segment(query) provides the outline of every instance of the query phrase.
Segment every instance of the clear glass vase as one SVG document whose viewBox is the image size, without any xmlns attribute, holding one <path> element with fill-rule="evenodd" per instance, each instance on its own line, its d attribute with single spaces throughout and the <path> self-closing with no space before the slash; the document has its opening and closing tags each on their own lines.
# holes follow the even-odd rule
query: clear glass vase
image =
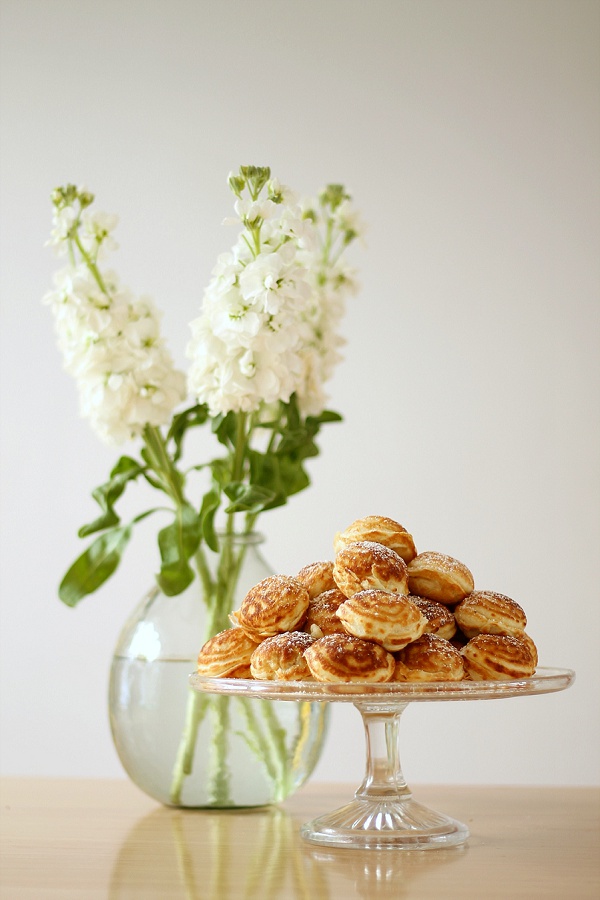
<svg viewBox="0 0 600 900">
<path fill-rule="evenodd" d="M 150 591 L 126 623 L 117 643 L 110 672 L 109 709 L 112 735 L 120 759 L 131 780 L 145 792 L 165 805 L 183 807 L 235 807 L 260 806 L 283 800 L 304 783 L 316 765 L 324 742 L 329 704 L 304 702 L 294 703 L 197 694 L 188 687 L 188 675 L 195 671 L 198 651 L 207 638 L 229 626 L 228 613 L 238 607 L 249 588 L 274 572 L 259 553 L 261 535 L 254 533 L 243 535 L 221 535 L 219 553 L 203 550 L 196 560 L 198 575 L 184 593 L 168 598 L 157 587 Z"/>
</svg>

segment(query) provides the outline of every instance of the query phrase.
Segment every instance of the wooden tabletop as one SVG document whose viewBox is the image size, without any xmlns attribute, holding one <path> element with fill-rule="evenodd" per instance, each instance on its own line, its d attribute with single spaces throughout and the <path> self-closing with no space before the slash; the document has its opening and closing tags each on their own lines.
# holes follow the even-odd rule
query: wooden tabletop
<svg viewBox="0 0 600 900">
<path fill-rule="evenodd" d="M 186 811 L 162 808 L 125 780 L 5 779 L 0 784 L 2 823 L 2 858 L 0 870 L 0 896 L 5 900 L 75 900 L 142 898 L 146 900 L 329 900 L 403 898 L 446 900 L 453 898 L 559 898 L 565 900 L 600 897 L 600 788 L 413 787 L 414 798 L 467 824 L 472 836 L 464 848 L 428 851 L 324 849 L 301 840 L 299 825 L 350 800 L 355 786 L 310 784 L 280 806 L 246 811 Z"/>
</svg>

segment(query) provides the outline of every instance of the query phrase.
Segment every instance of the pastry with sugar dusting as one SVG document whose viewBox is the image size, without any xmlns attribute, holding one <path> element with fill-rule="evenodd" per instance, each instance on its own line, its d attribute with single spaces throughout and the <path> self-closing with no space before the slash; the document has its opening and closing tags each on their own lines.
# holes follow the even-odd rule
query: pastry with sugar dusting
<svg viewBox="0 0 600 900">
<path fill-rule="evenodd" d="M 308 608 L 307 615 L 303 628 L 308 633 L 315 639 L 322 637 L 327 634 L 338 633 L 345 633 L 344 627 L 337 613 L 339 607 L 347 598 L 339 589 L 335 588 L 324 592 L 311 601 Z"/>
<path fill-rule="evenodd" d="M 455 618 L 452 611 L 445 605 L 433 600 L 409 594 L 410 601 L 416 605 L 427 619 L 428 623 L 425 632 L 435 634 L 447 640 L 453 639 L 457 631 L 457 626 Z"/>
<path fill-rule="evenodd" d="M 358 541 L 343 547 L 336 555 L 333 573 L 338 588 L 348 597 L 360 591 L 372 588 L 402 594 L 408 594 L 408 578 L 406 565 L 400 556 L 393 550 L 379 543 L 368 541 Z"/>
<path fill-rule="evenodd" d="M 312 645 L 313 639 L 305 632 L 294 631 L 282 633 L 266 639 L 256 646 L 250 661 L 250 670 L 253 678 L 263 680 L 294 681 L 312 680 L 312 676 L 304 655 L 305 651 Z"/>
<path fill-rule="evenodd" d="M 434 634 L 426 633 L 396 655 L 396 664 L 392 680 L 404 682 L 418 681 L 422 682 L 441 681 L 459 681 L 465 678 L 465 670 L 463 660 L 459 651 L 448 641 Z"/>
<path fill-rule="evenodd" d="M 454 608 L 454 615 L 456 622 L 462 631 L 469 639 L 480 633 L 513 635 L 517 637 L 524 632 L 527 622 L 526 616 L 520 605 L 507 596 L 491 591 L 474 591 Z"/>
<path fill-rule="evenodd" d="M 198 656 L 198 672 L 207 676 L 289 681 L 317 680 L 327 682 L 452 681 L 467 678 L 473 680 L 502 680 L 529 677 L 535 673 L 539 656 L 534 642 L 525 630 L 528 621 L 520 605 L 507 596 L 493 591 L 474 590 L 474 578 L 467 565 L 452 557 L 432 550 L 417 554 L 411 534 L 395 520 L 384 516 L 365 516 L 334 536 L 335 561 L 321 560 L 304 565 L 295 577 L 276 575 L 263 580 L 248 591 L 239 609 L 229 615 L 234 627 L 208 640 Z"/>
<path fill-rule="evenodd" d="M 236 670 L 245 670 L 249 673 L 250 659 L 257 646 L 257 642 L 253 640 L 240 628 L 234 627 L 223 631 L 209 639 L 200 650 L 197 660 L 197 670 L 200 675 L 215 677 L 231 676 Z"/>
<path fill-rule="evenodd" d="M 334 565 L 332 561 L 317 561 L 303 567 L 296 576 L 296 579 L 302 583 L 308 590 L 311 600 L 324 593 L 337 587 L 333 575 L 333 569 Z"/>
<path fill-rule="evenodd" d="M 473 681 L 486 680 L 510 680 L 534 676 L 536 665 L 532 653 L 526 642 L 516 637 L 496 634 L 479 634 L 468 642 L 461 652 L 468 677 Z"/>
<path fill-rule="evenodd" d="M 393 674 L 395 665 L 394 657 L 378 644 L 349 635 L 331 634 L 317 640 L 305 651 L 305 657 L 311 672 L 317 681 L 331 683 L 348 683 L 357 681 L 375 683 L 389 682 Z"/>
<path fill-rule="evenodd" d="M 299 629 L 304 621 L 310 601 L 308 590 L 296 579 L 283 575 L 274 575 L 262 580 L 248 591 L 238 610 L 230 615 L 230 620 L 241 627 L 252 638 L 260 640 L 278 633 Z"/>
<path fill-rule="evenodd" d="M 356 520 L 343 531 L 336 534 L 334 540 L 334 548 L 336 553 L 350 544 L 359 541 L 370 541 L 379 543 L 393 550 L 408 564 L 416 555 L 416 549 L 412 535 L 401 524 L 390 518 L 382 516 L 371 515 Z"/>
<path fill-rule="evenodd" d="M 434 551 L 426 551 L 417 555 L 408 565 L 408 580 L 410 593 L 450 605 L 455 604 L 470 594 L 474 588 L 474 580 L 472 574 L 466 565 L 450 556 Z"/>
<path fill-rule="evenodd" d="M 395 652 L 400 650 L 423 634 L 428 623 L 427 619 L 415 604 L 405 595 L 379 590 L 371 589 L 355 593 L 339 606 L 337 614 L 347 632 L 357 637 L 376 642 L 390 652 Z"/>
</svg>

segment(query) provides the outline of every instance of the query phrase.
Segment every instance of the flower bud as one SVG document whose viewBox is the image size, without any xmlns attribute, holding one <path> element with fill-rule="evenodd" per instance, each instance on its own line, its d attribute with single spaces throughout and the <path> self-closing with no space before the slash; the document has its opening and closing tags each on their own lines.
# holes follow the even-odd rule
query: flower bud
<svg viewBox="0 0 600 900">
<path fill-rule="evenodd" d="M 330 184 L 319 194 L 319 199 L 323 206 L 330 206 L 332 211 L 336 210 L 337 208 L 343 201 L 352 199 L 347 193 L 343 185 L 339 184 Z"/>
<path fill-rule="evenodd" d="M 244 178 L 237 176 L 232 173 L 231 172 L 228 178 L 228 183 L 231 189 L 236 196 L 240 197 L 246 183 Z"/>
</svg>

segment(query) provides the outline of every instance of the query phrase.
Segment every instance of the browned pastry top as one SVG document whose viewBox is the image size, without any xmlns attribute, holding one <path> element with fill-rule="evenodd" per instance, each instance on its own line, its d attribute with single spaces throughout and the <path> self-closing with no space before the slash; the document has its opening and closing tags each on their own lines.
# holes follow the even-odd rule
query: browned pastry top
<svg viewBox="0 0 600 900">
<path fill-rule="evenodd" d="M 249 665 L 252 654 L 257 647 L 257 643 L 253 640 L 240 628 L 230 628 L 219 633 L 207 641 L 200 650 L 197 661 L 197 670 L 200 675 L 215 677 L 221 677 L 229 675 L 239 668 Z"/>
<path fill-rule="evenodd" d="M 396 657 L 396 666 L 392 681 L 455 681 L 462 680 L 465 676 L 465 671 L 461 654 L 449 641 L 434 634 L 426 633 L 398 653 Z"/>
<path fill-rule="evenodd" d="M 523 632 L 514 636 L 518 638 L 518 640 L 525 644 L 531 655 L 534 668 L 537 668 L 538 662 L 538 652 L 537 647 L 533 640 L 526 632 Z"/>
<path fill-rule="evenodd" d="M 382 590 L 370 589 L 358 592 L 345 600 L 338 608 L 337 615 L 342 622 L 347 632 L 356 636 L 377 642 L 390 652 L 398 651 L 422 635 L 428 621 L 416 605 L 411 602 L 406 595 L 396 594 Z"/>
<path fill-rule="evenodd" d="M 395 663 L 394 657 L 379 645 L 350 635 L 331 634 L 317 640 L 304 653 L 312 674 L 317 681 L 333 683 L 366 682 L 385 682 L 391 680 Z"/>
<path fill-rule="evenodd" d="M 384 545 L 395 551 L 407 563 L 417 554 L 412 535 L 401 525 L 389 517 L 370 515 L 355 521 L 343 531 L 336 534 L 334 540 L 334 548 L 336 553 L 348 544 L 360 541 L 373 541 Z"/>
<path fill-rule="evenodd" d="M 416 556 L 408 565 L 408 580 L 410 593 L 448 604 L 457 603 L 474 590 L 474 581 L 470 570 L 461 562 L 450 556 L 434 551 L 426 551 Z"/>
<path fill-rule="evenodd" d="M 470 640 L 461 651 L 467 675 L 472 680 L 508 680 L 533 676 L 536 667 L 530 649 L 524 641 L 512 636 L 480 634 Z"/>
<path fill-rule="evenodd" d="M 358 541 L 350 544 L 340 550 L 336 555 L 333 573 L 337 586 L 348 597 L 362 590 L 373 588 L 404 594 L 408 594 L 408 585 L 406 564 L 396 552 L 381 544 L 369 541 Z"/>
<path fill-rule="evenodd" d="M 332 633 L 345 633 L 345 629 L 337 614 L 340 604 L 346 600 L 345 595 L 337 588 L 325 591 L 310 602 L 303 630 L 309 633 L 316 639 Z"/>
<path fill-rule="evenodd" d="M 300 626 L 305 618 L 310 599 L 307 589 L 296 579 L 283 575 L 274 575 L 262 580 L 248 591 L 238 611 L 230 617 L 252 637 L 268 637 L 281 632 L 294 630 Z"/>
<path fill-rule="evenodd" d="M 409 595 L 408 599 L 417 606 L 423 614 L 428 619 L 428 624 L 425 629 L 426 632 L 435 634 L 449 641 L 456 633 L 457 628 L 455 618 L 452 612 L 445 605 L 440 602 L 417 596 Z"/>
<path fill-rule="evenodd" d="M 311 599 L 315 598 L 326 591 L 336 588 L 336 584 L 333 575 L 333 561 L 317 561 L 303 567 L 297 574 L 296 579 L 302 583 L 308 591 Z"/>
<path fill-rule="evenodd" d="M 314 643 L 309 634 L 302 632 L 285 632 L 266 639 L 256 646 L 250 662 L 252 678 L 266 680 L 297 681 L 312 679 L 311 673 L 303 653 Z"/>
<path fill-rule="evenodd" d="M 527 622 L 525 614 L 520 605 L 507 596 L 491 591 L 474 591 L 455 607 L 454 614 L 457 623 L 465 635 L 470 638 L 479 633 L 498 634 L 510 634 L 517 636 L 524 631 Z"/>
</svg>

